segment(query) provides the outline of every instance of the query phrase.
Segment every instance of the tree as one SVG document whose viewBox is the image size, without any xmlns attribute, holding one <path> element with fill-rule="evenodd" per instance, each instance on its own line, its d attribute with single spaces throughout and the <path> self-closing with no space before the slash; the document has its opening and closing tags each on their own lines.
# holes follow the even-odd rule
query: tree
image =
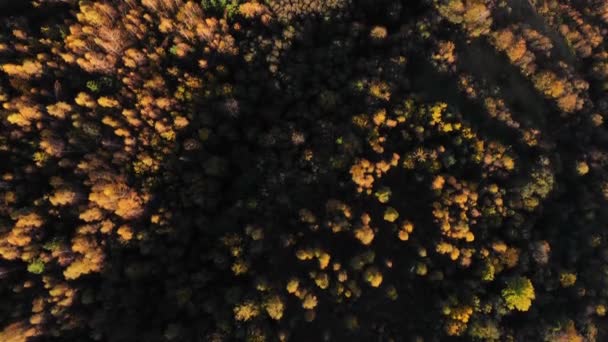
<svg viewBox="0 0 608 342">
<path fill-rule="evenodd" d="M 234 316 L 237 321 L 248 321 L 258 316 L 260 312 L 258 304 L 252 301 L 247 301 L 243 303 L 238 305 L 234 309 Z"/>
<path fill-rule="evenodd" d="M 383 281 L 383 277 L 379 270 L 375 267 L 371 266 L 366 269 L 364 273 L 364 277 L 366 281 L 370 286 L 375 287 L 379 287 Z"/>
<path fill-rule="evenodd" d="M 65 102 L 59 102 L 52 105 L 48 105 L 46 108 L 48 113 L 54 117 L 56 117 L 60 119 L 63 119 L 67 117 L 67 116 L 72 110 L 73 109 L 71 105 Z"/>
<path fill-rule="evenodd" d="M 272 295 L 265 301 L 263 306 L 267 313 L 271 318 L 275 320 L 279 320 L 283 317 L 283 313 L 285 308 L 285 305 L 282 299 L 277 295 Z"/>
<path fill-rule="evenodd" d="M 490 10 L 487 7 L 483 0 L 470 0 L 466 1 L 462 0 L 448 0 L 446 1 L 438 1 L 436 6 L 439 14 L 451 23 L 462 25 L 471 37 L 478 37 L 486 34 L 490 32 L 490 28 L 492 24 L 492 18 Z"/>
<path fill-rule="evenodd" d="M 122 177 L 114 177 L 109 174 L 103 173 L 94 176 L 95 182 L 91 189 L 89 196 L 89 200 L 102 208 L 113 212 L 117 215 L 127 220 L 139 217 L 143 212 L 144 199 L 136 192 L 127 185 Z"/>
<path fill-rule="evenodd" d="M 398 211 L 391 207 L 387 207 L 387 208 L 384 213 L 384 220 L 392 223 L 393 222 L 399 217 L 399 215 Z"/>
<path fill-rule="evenodd" d="M 519 311 L 527 311 L 535 298 L 534 288 L 530 280 L 525 277 L 514 277 L 507 281 L 507 286 L 501 292 L 502 296 L 505 301 L 508 308 L 512 310 L 515 309 Z"/>
<path fill-rule="evenodd" d="M 4 328 L 0 333 L 0 340 L 6 342 L 27 342 L 32 337 L 38 335 L 39 331 L 34 327 L 27 323 L 23 322 L 17 322 L 9 325 Z"/>
<path fill-rule="evenodd" d="M 76 279 L 85 274 L 94 273 L 101 271 L 105 257 L 105 254 L 97 242 L 92 235 L 78 235 L 72 241 L 72 251 L 78 254 L 76 260 L 69 265 L 64 271 L 64 275 L 66 279 Z"/>
<path fill-rule="evenodd" d="M 22 65 L 14 64 L 6 64 L 2 65 L 2 70 L 6 73 L 11 76 L 20 78 L 25 79 L 29 79 L 33 77 L 38 77 L 42 76 L 43 72 L 43 67 L 41 63 L 37 61 L 33 60 L 25 60 Z"/>
<path fill-rule="evenodd" d="M 500 329 L 496 322 L 491 320 L 483 321 L 475 320 L 469 325 L 468 334 L 475 339 L 489 342 L 490 341 L 499 341 L 501 336 Z"/>
</svg>

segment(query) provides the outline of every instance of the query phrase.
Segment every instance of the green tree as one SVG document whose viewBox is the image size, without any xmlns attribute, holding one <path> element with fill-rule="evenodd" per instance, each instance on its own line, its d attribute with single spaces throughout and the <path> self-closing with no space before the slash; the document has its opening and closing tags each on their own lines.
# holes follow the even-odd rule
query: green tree
<svg viewBox="0 0 608 342">
<path fill-rule="evenodd" d="M 44 272 L 45 266 L 44 262 L 41 260 L 35 260 L 31 262 L 27 267 L 28 272 L 36 274 L 41 274 Z"/>
<path fill-rule="evenodd" d="M 529 279 L 525 277 L 516 277 L 507 281 L 507 287 L 502 290 L 502 296 L 505 301 L 508 308 L 512 310 L 515 309 L 521 311 L 527 311 L 535 297 L 534 287 Z"/>
</svg>

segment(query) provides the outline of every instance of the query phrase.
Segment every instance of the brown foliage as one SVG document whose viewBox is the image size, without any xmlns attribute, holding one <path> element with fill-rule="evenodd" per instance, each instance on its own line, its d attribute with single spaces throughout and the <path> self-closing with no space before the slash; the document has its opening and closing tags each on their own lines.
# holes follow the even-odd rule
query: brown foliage
<svg viewBox="0 0 608 342">
<path fill-rule="evenodd" d="M 3 329 L 0 333 L 0 341 L 7 342 L 27 342 L 30 338 L 35 336 L 39 334 L 39 330 L 24 321 L 20 322 L 17 322 L 10 324 Z"/>
</svg>

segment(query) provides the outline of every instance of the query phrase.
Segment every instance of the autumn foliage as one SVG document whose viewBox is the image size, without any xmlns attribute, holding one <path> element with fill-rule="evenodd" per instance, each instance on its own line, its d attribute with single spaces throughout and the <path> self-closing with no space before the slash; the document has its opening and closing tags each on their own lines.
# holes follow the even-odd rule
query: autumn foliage
<svg viewBox="0 0 608 342">
<path fill-rule="evenodd" d="M 397 0 L 24 0 L 0 17 L 0 291 L 0 342 L 70 341 L 149 342 L 194 341 L 607 341 L 608 269 L 607 228 L 608 162 L 606 119 L 608 112 L 608 1 Z"/>
</svg>

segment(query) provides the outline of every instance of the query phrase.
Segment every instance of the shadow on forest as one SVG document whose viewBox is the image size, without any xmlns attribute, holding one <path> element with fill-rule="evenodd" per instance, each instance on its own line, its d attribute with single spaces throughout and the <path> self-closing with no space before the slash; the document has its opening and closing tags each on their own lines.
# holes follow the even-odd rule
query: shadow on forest
<svg viewBox="0 0 608 342">
<path fill-rule="evenodd" d="M 287 234 L 299 235 L 302 242 L 327 246 L 337 260 L 347 260 L 364 250 L 349 239 L 322 232 L 305 236 L 298 218 L 298 209 L 305 207 L 316 213 L 323 213 L 327 199 L 336 198 L 356 202 L 342 189 L 351 181 L 347 169 L 329 170 L 330 161 L 339 151 L 334 141 L 342 135 L 349 134 L 352 116 L 375 108 L 353 86 L 354 81 L 363 77 L 388 78 L 397 99 L 411 91 L 400 86 L 405 70 L 387 70 L 393 56 L 387 47 L 371 45 L 361 34 L 353 36 L 352 27 L 339 21 L 300 17 L 295 39 L 274 64 L 262 59 L 247 63 L 240 59 L 218 59 L 216 63 L 225 63 L 231 72 L 230 81 L 236 89 L 234 98 L 214 100 L 195 109 L 200 113 L 191 123 L 191 134 L 204 127 L 214 128 L 203 150 L 167 156 L 162 167 L 164 176 L 155 193 L 155 204 L 173 209 L 172 232 L 167 236 L 159 235 L 150 255 L 137 255 L 138 251 L 126 249 L 112 251 L 105 273 L 95 284 L 122 306 L 111 308 L 104 317 L 106 331 L 113 333 L 113 341 L 131 341 L 135 338 L 156 341 L 168 323 L 176 322 L 187 331 L 186 336 L 197 336 L 192 341 L 206 341 L 203 332 L 213 331 L 217 324 L 232 319 L 223 312 L 206 312 L 205 306 L 215 308 L 225 300 L 226 288 L 251 287 L 256 277 L 234 278 L 225 260 L 209 251 L 217 251 L 222 236 L 230 232 L 241 233 L 246 225 L 263 226 L 270 245 L 263 246 L 269 255 L 259 255 L 249 266 L 261 276 L 284 283 L 288 274 L 307 274 L 308 269 L 294 262 L 294 248 L 281 246 L 281 237 Z M 289 330 L 294 341 L 309 341 L 327 333 L 334 339 L 341 340 L 354 337 L 337 327 L 348 310 L 359 315 L 362 326 L 375 326 L 377 331 L 359 331 L 357 339 L 370 340 L 390 331 L 394 334 L 432 334 L 439 316 L 433 317 L 427 308 L 433 305 L 433 289 L 424 286 L 422 282 L 403 282 L 396 271 L 394 282 L 402 295 L 397 305 L 385 298 L 377 302 L 370 296 L 348 305 L 324 305 L 324 294 L 319 295 L 320 309 L 313 323 L 287 322 L 280 326 Z M 432 225 L 431 218 L 421 216 L 431 199 L 420 196 L 420 184 L 404 180 L 403 199 L 418 198 L 416 203 L 410 202 L 404 213 Z M 307 148 L 327 164 L 304 165 L 298 160 L 304 148 L 290 143 L 290 132 L 305 132 Z M 177 305 L 171 289 L 178 286 L 175 281 L 192 285 L 194 307 Z M 118 272 L 131 262 L 147 266 L 149 274 L 132 280 Z M 223 171 L 215 176 L 204 175 L 209 159 L 221 160 Z M 378 260 L 395 252 L 387 245 L 379 249 Z M 415 255 L 415 251 L 406 250 L 400 256 L 404 263 Z M 413 20 L 411 12 L 416 6 L 402 9 L 402 14 Z M 298 303 L 289 301 L 286 315 Z M 346 165 L 352 161 L 353 155 L 344 156 Z M 193 279 L 202 272 L 209 279 Z M 121 294 L 112 293 L 112 288 L 123 289 Z M 381 211 L 376 203 L 370 210 Z M 270 31 L 261 34 L 269 40 Z M 352 206 L 370 206 L 362 202 Z M 117 326 L 126 327 L 120 330 L 111 329 Z"/>
</svg>

